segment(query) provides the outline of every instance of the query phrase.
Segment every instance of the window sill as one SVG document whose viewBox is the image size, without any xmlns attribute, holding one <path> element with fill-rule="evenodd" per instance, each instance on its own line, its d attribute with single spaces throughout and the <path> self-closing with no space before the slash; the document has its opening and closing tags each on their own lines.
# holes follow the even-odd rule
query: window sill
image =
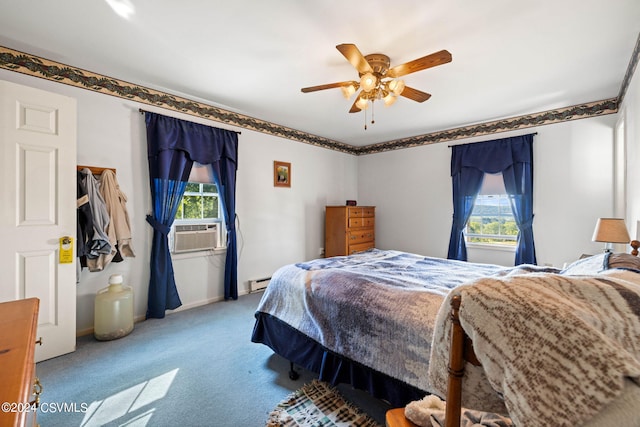
<svg viewBox="0 0 640 427">
<path fill-rule="evenodd" d="M 206 250 L 189 252 L 175 253 L 171 253 L 172 260 L 188 259 L 193 258 L 212 256 L 226 254 L 226 247 L 221 247 L 211 250 Z"/>
<path fill-rule="evenodd" d="M 483 243 L 466 243 L 466 247 L 469 249 L 476 249 L 487 250 L 507 252 L 516 252 L 516 246 L 499 245 L 495 245 Z"/>
</svg>

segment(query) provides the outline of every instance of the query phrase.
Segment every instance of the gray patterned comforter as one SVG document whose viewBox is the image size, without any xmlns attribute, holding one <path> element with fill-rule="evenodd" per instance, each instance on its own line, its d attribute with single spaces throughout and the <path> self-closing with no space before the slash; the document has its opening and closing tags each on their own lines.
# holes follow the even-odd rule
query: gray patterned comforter
<svg viewBox="0 0 640 427">
<path fill-rule="evenodd" d="M 482 277 L 507 274 L 509 268 L 494 265 L 478 264 L 428 257 L 396 251 L 376 249 L 350 256 L 321 259 L 285 266 L 274 274 L 257 311 L 273 315 L 334 352 L 422 390 L 430 390 L 427 373 L 435 318 L 445 296 L 454 288 Z"/>
</svg>

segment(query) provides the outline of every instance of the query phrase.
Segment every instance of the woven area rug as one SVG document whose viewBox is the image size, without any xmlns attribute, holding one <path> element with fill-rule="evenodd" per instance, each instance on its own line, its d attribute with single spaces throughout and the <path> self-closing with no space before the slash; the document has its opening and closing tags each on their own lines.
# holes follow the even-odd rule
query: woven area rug
<svg viewBox="0 0 640 427">
<path fill-rule="evenodd" d="M 318 380 L 314 380 L 284 399 L 271 413 L 265 427 L 381 427 L 380 425 L 353 405 L 348 402 L 333 388 L 326 383 Z"/>
</svg>

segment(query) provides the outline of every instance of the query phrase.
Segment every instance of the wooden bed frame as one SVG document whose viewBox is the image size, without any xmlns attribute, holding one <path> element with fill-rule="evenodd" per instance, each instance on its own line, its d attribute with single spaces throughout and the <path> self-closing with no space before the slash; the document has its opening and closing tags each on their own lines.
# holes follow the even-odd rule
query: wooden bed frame
<svg viewBox="0 0 640 427">
<path fill-rule="evenodd" d="M 451 318 L 452 322 L 451 343 L 448 376 L 448 382 L 445 411 L 445 427 L 460 427 L 462 382 L 464 374 L 465 363 L 468 362 L 475 366 L 481 366 L 474 352 L 472 341 L 468 336 L 461 326 L 459 318 L 459 311 L 461 303 L 461 295 L 455 295 L 451 301 Z"/>
<path fill-rule="evenodd" d="M 470 339 L 461 326 L 459 318 L 459 313 L 461 302 L 461 295 L 455 295 L 451 301 L 451 317 L 452 323 L 450 355 L 448 373 L 448 382 L 445 412 L 445 427 L 460 427 L 461 409 L 462 380 L 464 375 L 465 363 L 470 363 L 475 366 L 481 366 L 474 352 L 472 340 Z M 629 245 L 633 248 L 631 255 L 638 256 L 640 245 L 640 241 L 636 240 L 632 240 Z"/>
</svg>

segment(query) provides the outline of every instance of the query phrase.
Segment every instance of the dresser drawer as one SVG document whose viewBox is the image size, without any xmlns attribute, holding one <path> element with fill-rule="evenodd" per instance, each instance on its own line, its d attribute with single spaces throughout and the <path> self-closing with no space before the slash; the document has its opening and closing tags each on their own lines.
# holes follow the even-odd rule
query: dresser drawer
<svg viewBox="0 0 640 427">
<path fill-rule="evenodd" d="M 348 220 L 348 227 L 351 228 L 360 228 L 364 226 L 363 218 L 362 217 L 352 218 L 350 217 Z"/>
<path fill-rule="evenodd" d="M 362 211 L 362 216 L 365 217 L 374 217 L 375 215 L 375 208 L 363 208 Z"/>
<path fill-rule="evenodd" d="M 364 230 L 353 231 L 349 232 L 348 239 L 349 245 L 366 242 L 375 241 L 374 229 L 362 229 Z"/>
<path fill-rule="evenodd" d="M 349 255 L 353 254 L 357 252 L 366 251 L 366 250 L 374 248 L 375 244 L 373 241 L 369 241 L 371 242 L 359 243 L 361 244 L 355 244 L 349 245 Z"/>
<path fill-rule="evenodd" d="M 360 217 L 356 218 L 349 218 L 348 223 L 349 228 L 356 228 L 369 227 L 373 228 L 375 224 L 375 218 L 373 217 Z"/>
<path fill-rule="evenodd" d="M 371 217 L 375 216 L 375 208 L 371 207 L 352 207 L 348 209 L 348 218 L 365 217 Z"/>
</svg>

